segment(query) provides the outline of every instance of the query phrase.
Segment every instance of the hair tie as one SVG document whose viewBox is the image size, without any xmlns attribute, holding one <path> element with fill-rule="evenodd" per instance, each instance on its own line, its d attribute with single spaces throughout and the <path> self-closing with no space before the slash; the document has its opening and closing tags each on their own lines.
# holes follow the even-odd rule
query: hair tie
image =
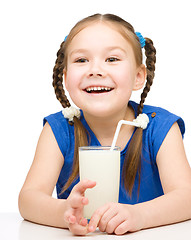
<svg viewBox="0 0 191 240">
<path fill-rule="evenodd" d="M 139 39 L 140 45 L 141 43 L 141 47 L 142 49 L 145 45 L 145 40 L 141 33 L 139 32 L 135 32 L 135 33 Z"/>
<path fill-rule="evenodd" d="M 69 35 L 65 36 L 64 41 L 65 42 L 68 36 Z"/>
<path fill-rule="evenodd" d="M 139 124 L 137 125 L 143 129 L 146 129 L 149 122 L 149 118 L 144 112 L 143 114 L 139 114 L 136 119 L 133 120 L 133 122 Z"/>
<path fill-rule="evenodd" d="M 80 118 L 80 110 L 72 106 L 68 107 L 67 107 L 62 110 L 62 113 L 66 119 L 67 118 L 69 121 L 73 122 L 73 118 L 75 117 Z"/>
</svg>

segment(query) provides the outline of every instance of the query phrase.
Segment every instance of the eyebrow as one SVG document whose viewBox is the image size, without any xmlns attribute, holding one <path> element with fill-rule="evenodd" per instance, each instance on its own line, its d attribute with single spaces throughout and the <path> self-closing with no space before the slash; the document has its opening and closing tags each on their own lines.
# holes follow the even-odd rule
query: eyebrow
<svg viewBox="0 0 191 240">
<path fill-rule="evenodd" d="M 124 49 L 119 46 L 113 46 L 106 48 L 108 51 L 117 50 L 119 50 L 125 53 L 126 53 L 125 49 Z"/>
<path fill-rule="evenodd" d="M 76 49 L 74 50 L 69 54 L 72 55 L 76 53 L 84 53 L 89 51 L 86 49 Z"/>
<path fill-rule="evenodd" d="M 124 49 L 119 46 L 113 46 L 105 48 L 106 53 L 108 51 L 119 50 L 126 54 L 126 53 L 125 49 Z M 70 54 L 71 55 L 78 53 L 87 53 L 90 51 L 88 49 L 82 48 L 81 49 L 77 49 L 73 50 Z"/>
</svg>

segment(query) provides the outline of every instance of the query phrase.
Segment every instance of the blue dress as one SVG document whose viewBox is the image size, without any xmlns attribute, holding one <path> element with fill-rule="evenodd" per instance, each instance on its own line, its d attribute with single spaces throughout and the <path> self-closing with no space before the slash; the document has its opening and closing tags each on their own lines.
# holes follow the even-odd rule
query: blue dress
<svg viewBox="0 0 191 240">
<path fill-rule="evenodd" d="M 143 149 L 142 158 L 140 190 L 138 195 L 138 176 L 136 176 L 135 182 L 132 193 L 131 198 L 124 187 L 122 177 L 120 181 L 119 200 L 119 203 L 134 204 L 151 200 L 164 194 L 163 191 L 156 162 L 156 157 L 161 145 L 172 125 L 176 122 L 178 123 L 181 132 L 183 137 L 185 130 L 185 126 L 183 120 L 179 117 L 161 108 L 152 106 L 144 105 L 143 112 L 147 114 L 149 118 L 149 123 L 147 127 L 143 132 Z M 43 123 L 48 122 L 53 132 L 59 147 L 64 157 L 64 164 L 62 168 L 56 185 L 57 193 L 58 198 L 66 199 L 69 195 L 74 185 L 79 182 L 79 178 L 75 181 L 72 184 L 63 194 L 60 194 L 63 187 L 67 181 L 69 177 L 72 170 L 74 151 L 74 127 L 68 124 L 68 120 L 64 118 L 64 117 L 61 111 L 59 112 L 45 117 Z M 99 146 L 100 144 L 97 138 L 88 125 L 83 115 L 83 113 L 81 110 L 81 121 L 90 134 L 91 140 L 90 145 L 95 146 Z M 121 151 L 121 174 L 126 152 L 129 144 L 127 141 L 126 147 Z M 138 104 L 132 101 L 129 101 L 129 105 L 133 108 L 136 117 L 137 110 Z"/>
</svg>

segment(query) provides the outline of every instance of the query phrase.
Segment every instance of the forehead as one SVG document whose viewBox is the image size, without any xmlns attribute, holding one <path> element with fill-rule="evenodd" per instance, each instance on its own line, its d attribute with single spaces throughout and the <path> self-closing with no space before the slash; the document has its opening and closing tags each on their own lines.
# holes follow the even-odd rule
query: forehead
<svg viewBox="0 0 191 240">
<path fill-rule="evenodd" d="M 69 51 L 74 48 L 83 47 L 94 46 L 94 47 L 98 46 L 111 45 L 115 45 L 117 44 L 121 46 L 122 45 L 129 45 L 129 42 L 124 37 L 121 33 L 119 27 L 112 23 L 98 22 L 94 22 L 86 26 L 74 36 L 71 42 L 68 47 L 69 47 Z"/>
</svg>

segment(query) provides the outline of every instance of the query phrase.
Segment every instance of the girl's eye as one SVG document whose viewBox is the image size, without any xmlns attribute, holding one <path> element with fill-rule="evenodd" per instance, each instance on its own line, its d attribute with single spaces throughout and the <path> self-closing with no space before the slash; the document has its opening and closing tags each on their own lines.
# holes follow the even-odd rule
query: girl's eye
<svg viewBox="0 0 191 240">
<path fill-rule="evenodd" d="M 119 61 L 119 59 L 115 57 L 109 57 L 111 58 L 107 58 L 106 61 L 107 62 L 114 62 Z"/>
<path fill-rule="evenodd" d="M 80 58 L 74 61 L 77 63 L 81 63 L 88 62 L 88 60 L 84 58 Z"/>
</svg>

